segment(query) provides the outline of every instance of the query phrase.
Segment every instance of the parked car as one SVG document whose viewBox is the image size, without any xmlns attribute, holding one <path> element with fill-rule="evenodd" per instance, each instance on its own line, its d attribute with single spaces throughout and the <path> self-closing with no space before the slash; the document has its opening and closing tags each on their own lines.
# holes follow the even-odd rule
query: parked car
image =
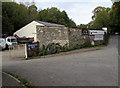
<svg viewBox="0 0 120 88">
<path fill-rule="evenodd" d="M 119 33 L 117 32 L 115 32 L 115 35 L 119 35 Z"/>
<path fill-rule="evenodd" d="M 6 49 L 11 46 L 14 46 L 18 44 L 17 41 L 18 40 L 14 37 L 10 36 L 11 37 L 4 38 L 0 38 L 0 50 Z"/>
<path fill-rule="evenodd" d="M 6 49 L 6 40 L 4 38 L 0 38 L 0 50 Z"/>
<path fill-rule="evenodd" d="M 17 41 L 18 40 L 14 37 L 11 36 L 6 38 L 6 42 L 7 46 L 14 46 L 18 44 Z"/>
</svg>

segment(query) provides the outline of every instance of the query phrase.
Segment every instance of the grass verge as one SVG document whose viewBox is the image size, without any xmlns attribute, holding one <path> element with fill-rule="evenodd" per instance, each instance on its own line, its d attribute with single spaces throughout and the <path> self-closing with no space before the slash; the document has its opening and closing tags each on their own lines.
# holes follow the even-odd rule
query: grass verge
<svg viewBox="0 0 120 88">
<path fill-rule="evenodd" d="M 29 82 L 24 78 L 12 73 L 6 71 L 2 71 L 5 73 L 15 78 L 21 82 L 19 83 L 23 85 L 27 88 L 33 88 L 33 87 L 30 82 Z"/>
</svg>

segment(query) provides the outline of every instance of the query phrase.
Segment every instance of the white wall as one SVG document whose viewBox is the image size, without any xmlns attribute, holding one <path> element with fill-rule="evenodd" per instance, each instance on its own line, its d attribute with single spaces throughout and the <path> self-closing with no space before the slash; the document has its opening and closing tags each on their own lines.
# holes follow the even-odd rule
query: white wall
<svg viewBox="0 0 120 88">
<path fill-rule="evenodd" d="M 36 30 L 37 32 L 36 27 L 36 25 L 44 26 L 44 25 L 39 23 L 35 21 L 32 21 L 32 22 L 23 27 L 14 33 L 15 36 L 15 34 L 18 35 L 20 37 L 26 36 L 27 37 L 34 37 L 34 40 L 36 43 L 37 39 Z"/>
</svg>

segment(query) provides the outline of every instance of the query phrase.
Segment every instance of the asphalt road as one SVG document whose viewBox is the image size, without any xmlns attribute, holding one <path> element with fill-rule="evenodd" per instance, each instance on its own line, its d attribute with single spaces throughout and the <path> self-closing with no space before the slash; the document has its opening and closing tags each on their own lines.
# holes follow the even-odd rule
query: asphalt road
<svg viewBox="0 0 120 88">
<path fill-rule="evenodd" d="M 100 50 L 88 52 L 60 56 L 47 58 L 45 59 L 37 59 L 24 61 L 24 60 L 9 62 L 8 60 L 8 63 L 3 61 L 3 70 L 8 71 L 12 73 L 16 74 L 25 78 L 29 81 L 35 86 L 117 86 L 118 84 L 118 47 L 119 40 L 118 42 L 118 36 L 112 36 L 110 40 L 110 42 L 109 46 L 101 48 Z M 4 57 L 3 55 L 3 59 L 5 59 Z"/>
<path fill-rule="evenodd" d="M 17 87 L 18 86 L 22 88 L 26 88 L 24 86 L 19 83 L 19 81 L 18 81 L 14 78 L 5 73 L 2 73 L 3 80 L 2 81 L 2 85 L 3 83 L 2 88 L 4 88 L 8 87 L 9 88 L 11 86 Z"/>
</svg>

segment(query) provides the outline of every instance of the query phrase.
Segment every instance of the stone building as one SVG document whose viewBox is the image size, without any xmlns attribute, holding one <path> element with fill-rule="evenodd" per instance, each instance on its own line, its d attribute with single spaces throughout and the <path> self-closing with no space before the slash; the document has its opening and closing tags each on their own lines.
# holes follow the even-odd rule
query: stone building
<svg viewBox="0 0 120 88">
<path fill-rule="evenodd" d="M 24 37 L 22 36 L 29 37 L 34 37 L 34 42 L 37 42 L 38 41 L 40 45 L 40 46 L 45 45 L 45 46 L 49 44 L 50 43 L 60 43 L 62 46 L 66 44 L 70 47 L 75 47 L 76 45 L 80 45 L 84 43 L 84 39 L 82 35 L 82 30 L 76 28 L 72 28 L 66 27 L 63 25 L 51 23 L 40 21 L 34 21 L 30 23 L 23 27 L 19 30 L 14 33 L 14 35 L 16 35 L 20 37 Z"/>
<path fill-rule="evenodd" d="M 64 46 L 66 44 L 70 47 L 76 47 L 74 46 L 80 45 L 84 43 L 84 37 L 82 35 L 82 31 L 81 33 L 82 30 L 74 28 L 69 28 L 64 26 L 56 27 L 44 26 L 46 27 L 37 26 L 37 38 L 39 42 L 41 45 L 45 45 L 45 46 L 49 44 L 50 43 L 60 43 L 60 45 Z"/>
</svg>

